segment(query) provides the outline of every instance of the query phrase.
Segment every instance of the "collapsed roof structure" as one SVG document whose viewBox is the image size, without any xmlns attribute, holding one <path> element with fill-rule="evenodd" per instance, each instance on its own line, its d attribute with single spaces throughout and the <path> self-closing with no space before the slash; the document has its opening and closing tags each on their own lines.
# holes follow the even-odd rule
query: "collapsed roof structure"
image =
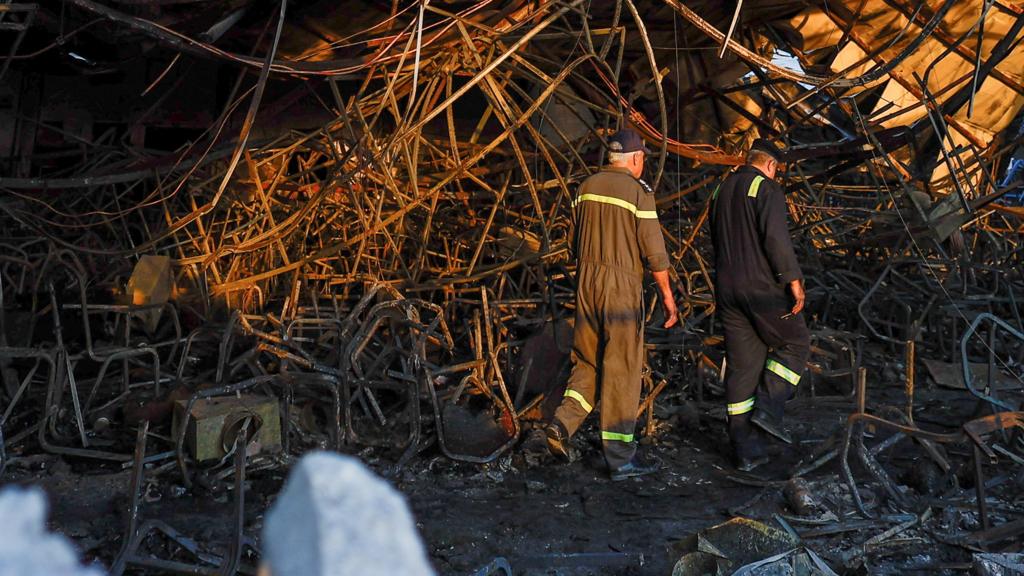
<svg viewBox="0 0 1024 576">
<path fill-rule="evenodd" d="M 758 136 L 784 142 L 791 222 L 806 275 L 816 343 L 812 372 L 852 395 L 868 386 L 862 370 L 904 361 L 897 388 L 907 395 L 898 415 L 870 416 L 862 404 L 850 419 L 842 461 L 865 422 L 917 438 L 946 474 L 955 467 L 937 445 L 969 441 L 995 459 L 987 435 L 1014 426 L 1024 354 L 1021 167 L 1024 93 L 1024 6 L 1001 0 L 832 0 L 593 2 L 584 0 L 456 1 L 67 0 L 60 3 L 0 3 L 0 69 L 1 371 L 0 461 L 37 451 L 140 465 L 147 453 L 132 452 L 136 423 L 173 424 L 173 468 L 190 487 L 201 441 L 190 439 L 188 420 L 206 418 L 195 407 L 226 394 L 260 394 L 285 416 L 275 438 L 286 455 L 312 445 L 396 447 L 405 466 L 431 442 L 456 461 L 489 462 L 508 454 L 529 422 L 549 414 L 563 387 L 573 289 L 569 210 L 577 183 L 602 163 L 607 135 L 622 125 L 635 127 L 654 152 L 647 167 L 671 253 L 685 331 L 648 330 L 647 434 L 655 435 L 657 398 L 667 387 L 685 383 L 676 398 L 704 402 L 718 393 L 721 360 L 705 223 L 712 189 Z M 964 396 L 983 403 L 982 419 L 948 420 L 953 429 L 927 432 L 915 426 L 914 367 L 925 363 L 941 380 L 954 370 Z M 254 403 L 224 425 L 230 437 L 213 441 L 212 455 L 242 455 L 235 480 L 244 480 L 246 443 L 271 428 Z M 861 439 L 858 446 L 871 476 L 904 511 L 910 506 Z M 1021 445 L 1003 440 L 1004 459 L 1020 463 Z M 154 562 L 126 548 L 118 565 Z M 865 360 L 864 348 L 881 351 L 876 366 Z M 987 386 L 971 374 L 985 363 Z M 1009 393 L 992 384 L 1001 378 L 1015 385 Z"/>
</svg>

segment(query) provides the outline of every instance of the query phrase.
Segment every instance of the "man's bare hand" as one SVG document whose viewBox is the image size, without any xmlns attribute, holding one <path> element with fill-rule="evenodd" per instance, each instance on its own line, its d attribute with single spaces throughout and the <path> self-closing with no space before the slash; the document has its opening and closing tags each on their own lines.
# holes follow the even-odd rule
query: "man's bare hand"
<svg viewBox="0 0 1024 576">
<path fill-rule="evenodd" d="M 805 300 L 805 294 L 802 282 L 799 278 L 789 283 L 789 289 L 793 297 L 795 303 L 791 310 L 791 314 L 795 316 L 800 313 L 804 306 Z"/>
<path fill-rule="evenodd" d="M 667 329 L 672 327 L 678 323 L 678 310 L 674 300 L 670 298 L 671 299 L 663 299 L 663 308 L 666 319 L 663 325 L 663 328 Z"/>
<path fill-rule="evenodd" d="M 668 329 L 678 323 L 678 312 L 671 287 L 670 278 L 668 269 L 664 270 L 656 271 L 652 273 L 660 295 L 663 308 L 666 318 L 662 328 Z"/>
</svg>

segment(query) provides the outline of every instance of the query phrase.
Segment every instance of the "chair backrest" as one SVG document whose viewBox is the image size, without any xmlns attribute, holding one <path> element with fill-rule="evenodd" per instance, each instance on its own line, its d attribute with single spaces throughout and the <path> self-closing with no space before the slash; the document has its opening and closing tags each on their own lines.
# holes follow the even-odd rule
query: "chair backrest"
<svg viewBox="0 0 1024 576">
<path fill-rule="evenodd" d="M 0 247 L 0 346 L 27 346 L 31 343 L 34 324 L 34 316 L 32 306 L 26 303 L 33 291 L 40 268 L 47 254 L 31 251 L 31 246 L 25 246 L 3 243 Z"/>
</svg>

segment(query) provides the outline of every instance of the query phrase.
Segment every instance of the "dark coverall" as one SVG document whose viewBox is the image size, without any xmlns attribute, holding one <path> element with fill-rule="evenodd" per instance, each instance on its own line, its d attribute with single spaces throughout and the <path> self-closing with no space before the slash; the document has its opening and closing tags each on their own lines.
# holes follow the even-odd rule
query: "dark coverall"
<svg viewBox="0 0 1024 576">
<path fill-rule="evenodd" d="M 669 261 L 655 207 L 655 196 L 646 184 L 632 176 L 626 168 L 607 167 L 584 181 L 573 204 L 576 222 L 574 245 L 578 267 L 572 358 L 573 366 L 563 400 L 554 415 L 570 435 L 574 434 L 596 404 L 599 387 L 601 396 L 600 426 L 605 458 L 610 469 L 615 470 L 630 462 L 635 452 L 634 430 L 641 389 L 644 327 L 642 295 L 644 263 L 651 272 L 668 269 Z"/>
<path fill-rule="evenodd" d="M 759 457 L 762 449 L 751 427 L 750 419 L 755 408 L 765 411 L 774 422 L 781 422 L 785 402 L 794 395 L 810 353 L 809 332 L 802 315 L 789 316 L 792 307 L 787 284 L 802 276 L 793 248 L 787 224 L 787 208 L 784 193 L 778 185 L 752 166 L 744 166 L 728 176 L 715 192 L 710 217 L 715 256 L 717 309 L 724 326 L 726 353 L 725 379 L 730 438 L 737 455 L 746 458 Z"/>
</svg>

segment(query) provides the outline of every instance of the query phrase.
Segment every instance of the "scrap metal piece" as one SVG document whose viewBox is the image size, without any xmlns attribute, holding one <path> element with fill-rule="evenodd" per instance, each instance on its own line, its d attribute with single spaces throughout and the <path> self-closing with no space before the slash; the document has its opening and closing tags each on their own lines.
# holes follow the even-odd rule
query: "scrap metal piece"
<svg viewBox="0 0 1024 576">
<path fill-rule="evenodd" d="M 791 479 L 787 482 L 783 492 L 790 507 L 798 516 L 811 516 L 820 511 L 822 505 L 814 495 L 809 484 L 804 478 L 797 477 Z"/>
<path fill-rule="evenodd" d="M 251 418 L 257 423 L 248 428 L 252 439 L 247 444 L 250 455 L 279 450 L 282 443 L 282 432 L 277 399 L 251 395 L 244 395 L 240 397 L 223 396 L 202 399 L 190 404 L 188 399 L 176 401 L 172 435 L 177 438 L 185 421 L 184 412 L 189 411 L 185 441 L 190 454 L 199 462 L 220 459 L 231 451 L 239 426 Z"/>
<path fill-rule="evenodd" d="M 742 567 L 762 559 L 786 554 L 799 545 L 799 541 L 784 531 L 747 518 L 737 517 L 716 526 L 699 532 L 670 547 L 670 554 L 682 555 L 673 568 L 672 576 L 697 576 L 705 574 L 730 574 Z"/>
<path fill-rule="evenodd" d="M 1024 554 L 1010 554 L 981 553 L 973 555 L 972 572 L 972 576 L 1024 576 Z"/>
<path fill-rule="evenodd" d="M 800 547 L 744 566 L 734 572 L 731 576 L 786 576 L 790 575 L 813 576 L 838 576 L 821 557 L 812 550 L 805 547 Z"/>
<path fill-rule="evenodd" d="M 1024 343 L 1024 332 L 1018 330 L 1004 320 L 988 312 L 978 315 L 961 338 L 960 350 L 961 354 L 961 363 L 963 371 L 963 380 L 970 393 L 976 397 L 1004 410 L 1012 411 L 1017 408 L 1005 400 L 998 399 L 994 395 L 994 389 L 987 392 L 977 389 L 974 385 L 974 380 L 971 374 L 970 363 L 968 357 L 968 346 L 971 337 L 978 329 L 982 322 L 988 321 L 991 323 L 990 330 L 995 331 L 996 327 L 1020 341 Z M 989 368 L 989 377 L 991 378 L 994 369 L 990 359 Z M 1017 378 L 1024 386 L 1024 380 Z"/>
<path fill-rule="evenodd" d="M 167 256 L 153 255 L 143 255 L 135 267 L 127 285 L 127 292 L 133 306 L 142 306 L 159 305 L 158 307 L 135 313 L 142 318 L 149 333 L 156 330 L 163 309 L 162 305 L 169 301 L 173 288 L 173 280 L 170 267 L 171 262 Z"/>
</svg>

